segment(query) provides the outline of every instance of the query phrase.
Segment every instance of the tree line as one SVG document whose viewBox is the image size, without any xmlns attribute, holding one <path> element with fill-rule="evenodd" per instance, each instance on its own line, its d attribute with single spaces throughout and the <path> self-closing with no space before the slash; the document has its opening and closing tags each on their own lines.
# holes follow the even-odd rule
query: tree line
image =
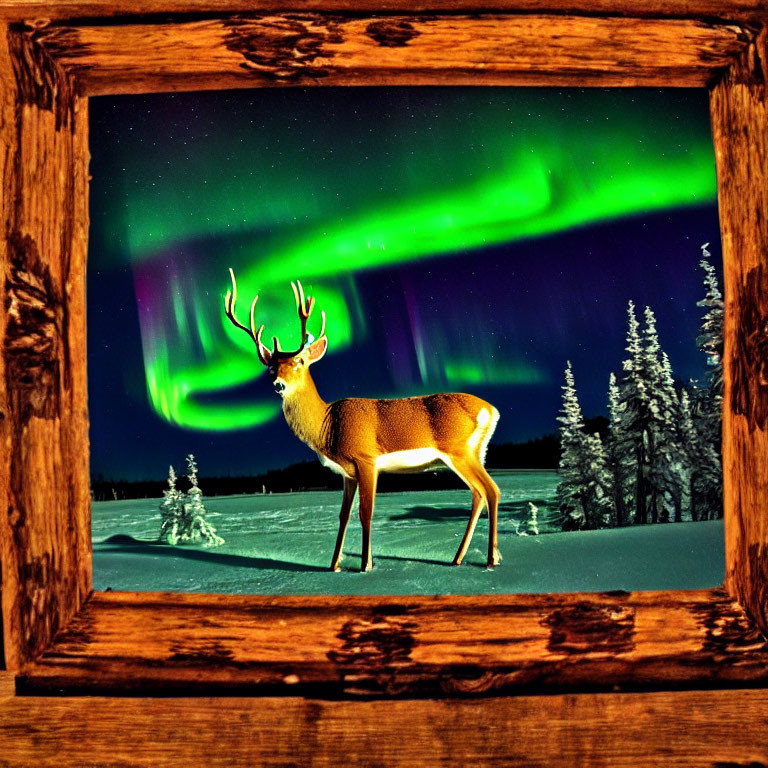
<svg viewBox="0 0 768 768">
<path fill-rule="evenodd" d="M 628 301 L 626 351 L 619 376 L 610 374 L 607 398 L 609 424 L 605 438 L 586 430 L 571 363 L 567 362 L 559 422 L 561 443 L 557 497 L 560 513 L 559 522 L 563 529 L 590 529 L 637 524 L 706 520 L 722 517 L 721 414 L 723 395 L 722 361 L 724 308 L 722 294 L 706 243 L 699 263 L 703 272 L 704 298 L 696 304 L 705 309 L 696 345 L 706 357 L 707 373 L 703 379 L 682 385 L 675 382 L 669 358 L 660 345 L 655 315 L 651 307 L 644 307 L 642 329 L 633 301 Z"/>
</svg>

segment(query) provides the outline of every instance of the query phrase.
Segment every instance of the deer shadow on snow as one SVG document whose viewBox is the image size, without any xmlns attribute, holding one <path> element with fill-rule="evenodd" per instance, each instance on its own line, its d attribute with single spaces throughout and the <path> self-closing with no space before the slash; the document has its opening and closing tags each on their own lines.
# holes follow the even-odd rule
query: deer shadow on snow
<svg viewBox="0 0 768 768">
<path fill-rule="evenodd" d="M 530 517 L 529 501 L 539 508 L 540 519 L 545 519 L 550 513 L 553 504 L 552 499 L 542 498 L 534 498 L 529 500 L 500 502 L 498 509 L 500 526 L 498 531 L 499 535 L 519 535 L 519 529 L 511 526 L 501 527 L 502 522 L 515 521 L 519 524 L 527 521 Z M 468 516 L 468 511 L 466 507 L 443 507 L 420 505 L 407 507 L 401 514 L 391 515 L 389 520 L 420 520 L 428 522 L 444 522 L 465 520 Z M 482 517 L 487 517 L 487 509 L 482 512 Z"/>
<path fill-rule="evenodd" d="M 406 507 L 402 514 L 390 515 L 389 520 L 402 520 L 415 519 L 429 521 L 444 521 L 468 517 L 469 511 L 466 506 L 444 507 L 421 505 Z M 528 500 L 500 502 L 498 507 L 499 513 L 504 513 L 508 517 L 527 517 L 529 513 L 529 501 L 542 510 L 547 511 L 552 506 L 552 500 L 545 498 L 536 498 Z M 487 509 L 483 511 L 483 515 L 487 516 Z"/>
<path fill-rule="evenodd" d="M 230 566 L 253 569 L 301 572 L 324 572 L 329 569 L 318 566 L 269 558 L 238 555 L 170 545 L 163 542 L 140 540 L 126 534 L 118 534 L 110 537 L 103 542 L 94 544 L 94 552 L 100 554 L 133 554 L 157 556 L 167 556 L 200 561 L 219 566 Z"/>
<path fill-rule="evenodd" d="M 203 562 L 213 565 L 245 568 L 260 570 L 274 570 L 290 572 L 329 573 L 328 567 L 262 557 L 256 557 L 223 553 L 171 545 L 158 541 L 140 540 L 126 534 L 116 534 L 99 543 L 94 543 L 94 554 L 102 555 L 119 554 L 133 554 L 153 556 L 173 557 Z M 449 566 L 451 561 L 414 557 L 380 554 L 377 559 L 387 561 L 420 563 L 428 565 Z M 351 551 L 346 553 L 345 559 L 349 564 L 342 565 L 341 572 L 358 573 L 360 568 L 351 565 L 353 561 L 361 556 L 360 552 Z M 467 509 L 449 510 L 451 517 L 467 516 Z M 482 565 L 468 562 L 466 564 Z"/>
</svg>

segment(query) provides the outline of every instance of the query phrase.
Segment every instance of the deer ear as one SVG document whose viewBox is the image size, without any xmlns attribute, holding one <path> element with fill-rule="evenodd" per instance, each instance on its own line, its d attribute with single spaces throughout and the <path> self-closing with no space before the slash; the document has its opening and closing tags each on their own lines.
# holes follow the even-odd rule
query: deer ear
<svg viewBox="0 0 768 768">
<path fill-rule="evenodd" d="M 307 349 L 307 362 L 310 364 L 319 360 L 324 356 L 327 348 L 327 337 L 323 335 L 311 344 Z"/>
</svg>

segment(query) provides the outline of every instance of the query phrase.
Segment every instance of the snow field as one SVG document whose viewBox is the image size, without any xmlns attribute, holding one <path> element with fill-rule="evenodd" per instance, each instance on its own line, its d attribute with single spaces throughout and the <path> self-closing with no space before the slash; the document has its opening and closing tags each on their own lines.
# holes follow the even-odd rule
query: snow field
<svg viewBox="0 0 768 768">
<path fill-rule="evenodd" d="M 360 574 L 360 527 L 355 514 L 350 522 L 341 573 L 328 572 L 337 530 L 341 491 L 206 498 L 208 516 L 227 543 L 211 550 L 200 546 L 171 546 L 155 543 L 160 529 L 159 498 L 93 503 L 94 579 L 96 589 L 151 591 L 156 590 L 250 594 L 465 594 L 703 588 L 722 584 L 724 568 L 723 521 L 673 524 L 528 536 L 516 535 L 527 527 L 530 500 L 538 507 L 538 527 L 543 532 L 558 480 L 555 472 L 505 472 L 493 474 L 502 491 L 499 518 L 499 540 L 504 562 L 496 569 L 486 569 L 487 517 L 481 518 L 464 564 L 459 568 L 449 566 L 465 529 L 470 505 L 469 491 L 429 491 L 378 495 L 372 527 L 374 571 Z"/>
</svg>

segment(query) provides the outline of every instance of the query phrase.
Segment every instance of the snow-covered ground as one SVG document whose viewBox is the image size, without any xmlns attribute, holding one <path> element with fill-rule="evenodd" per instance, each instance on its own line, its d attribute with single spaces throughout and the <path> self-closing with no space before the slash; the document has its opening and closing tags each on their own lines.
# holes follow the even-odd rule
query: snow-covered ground
<svg viewBox="0 0 768 768">
<path fill-rule="evenodd" d="M 433 491 L 381 494 L 377 498 L 372 530 L 374 571 L 360 574 L 360 527 L 354 512 L 350 522 L 341 573 L 328 572 L 337 530 L 341 491 L 206 498 L 210 520 L 227 543 L 214 549 L 186 546 L 173 547 L 155 543 L 160 529 L 159 500 L 150 499 L 93 503 L 94 579 L 96 589 L 186 591 L 253 594 L 461 594 L 705 588 L 722 583 L 724 571 L 723 521 L 646 526 L 611 530 L 519 536 L 527 527 L 529 500 L 539 506 L 539 528 L 544 531 L 558 476 L 552 472 L 494 472 L 502 493 L 499 516 L 499 542 L 504 562 L 496 569 L 486 569 L 487 517 L 482 517 L 463 566 L 449 567 L 465 529 L 470 505 L 469 491 Z"/>
</svg>

